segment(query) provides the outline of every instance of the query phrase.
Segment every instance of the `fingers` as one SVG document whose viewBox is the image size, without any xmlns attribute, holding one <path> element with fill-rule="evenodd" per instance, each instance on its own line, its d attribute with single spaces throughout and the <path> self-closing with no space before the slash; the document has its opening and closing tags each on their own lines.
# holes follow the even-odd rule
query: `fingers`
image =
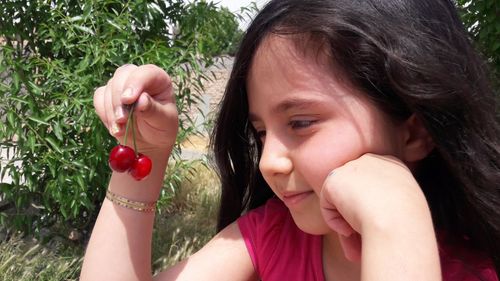
<svg viewBox="0 0 500 281">
<path fill-rule="evenodd" d="M 123 86 L 131 71 L 138 67 L 134 65 L 129 64 L 119 67 L 115 72 L 112 79 L 110 79 L 106 85 L 98 88 L 94 93 L 94 107 L 98 116 L 113 136 L 118 136 L 122 133 L 123 125 L 126 121 L 128 115 L 121 102 L 121 95 Z"/>
<path fill-rule="evenodd" d="M 175 133 L 178 125 L 177 120 L 177 112 L 172 91 L 172 83 L 170 78 L 166 72 L 157 66 L 151 65 L 137 66 L 129 64 L 121 67 L 116 70 L 113 76 L 106 85 L 97 89 L 94 94 L 94 106 L 98 115 L 111 134 L 118 138 L 123 137 L 125 133 L 125 127 L 128 119 L 129 113 L 126 106 L 135 103 L 135 111 L 137 114 L 140 132 L 147 134 L 149 138 L 154 138 L 154 132 L 167 131 Z"/>
<path fill-rule="evenodd" d="M 343 192 L 342 186 L 346 186 L 342 182 L 342 178 L 335 174 L 338 170 L 334 170 L 327 176 L 322 189 L 320 199 L 320 204 L 323 217 L 327 225 L 336 232 L 346 237 L 347 237 L 357 232 L 350 223 L 353 222 L 347 220 L 353 218 L 349 212 L 349 208 L 345 208 L 345 204 L 349 205 L 348 200 Z"/>
<path fill-rule="evenodd" d="M 342 216 L 333 204 L 329 202 L 325 198 L 325 196 L 322 196 L 321 201 L 321 209 L 323 217 L 327 225 L 334 231 L 338 233 L 340 243 L 342 247 L 343 252 L 346 259 L 352 262 L 356 262 L 360 261 L 361 257 L 361 237 Z"/>
<path fill-rule="evenodd" d="M 111 93 L 112 97 L 112 109 L 114 116 L 114 122 L 120 127 L 127 122 L 128 112 L 123 105 L 121 100 L 121 96 L 125 88 L 125 84 L 130 77 L 132 72 L 139 67 L 132 64 L 128 64 L 120 67 L 116 70 L 113 77 L 111 81 L 110 80 L 112 89 Z"/>
<path fill-rule="evenodd" d="M 137 68 L 130 72 L 129 77 L 124 84 L 121 98 L 121 102 L 125 104 L 133 104 L 144 92 L 147 93 L 157 101 L 163 104 L 169 102 L 173 102 L 172 83 L 170 78 L 164 70 L 154 65 L 145 65 Z M 143 107 L 141 111 L 146 111 Z M 144 106 L 148 106 L 146 103 Z"/>
<path fill-rule="evenodd" d="M 105 126 L 105 127 L 109 129 L 106 115 L 105 104 L 105 97 L 104 93 L 105 91 L 105 87 L 103 86 L 98 88 L 97 88 L 94 93 L 93 102 L 95 110 L 98 116 L 101 120 Z"/>
<path fill-rule="evenodd" d="M 336 209 L 333 205 L 326 203 L 322 203 L 321 209 L 324 220 L 329 227 L 336 232 L 344 236 L 349 236 L 355 232 L 355 231 Z M 330 206 L 324 206 L 328 204 Z"/>
<path fill-rule="evenodd" d="M 118 123 L 116 123 L 115 118 L 113 100 L 112 84 L 112 80 L 110 80 L 107 85 L 104 92 L 104 101 L 105 113 L 107 122 L 107 126 L 109 131 L 111 135 L 116 136 L 120 131 L 120 127 Z"/>
<path fill-rule="evenodd" d="M 358 233 L 354 233 L 348 236 L 340 235 L 339 236 L 339 240 L 346 259 L 352 262 L 358 262 L 361 260 L 362 246 L 362 242 L 361 237 Z"/>
<path fill-rule="evenodd" d="M 136 102 L 135 110 L 139 117 L 151 128 L 161 131 L 168 130 L 177 130 L 177 125 L 166 121 L 170 118 L 176 119 L 177 111 L 174 100 L 171 80 L 167 73 L 162 69 L 154 65 L 143 65 L 132 70 L 123 85 L 123 92 L 121 96 L 121 102 L 124 104 L 130 104 Z"/>
</svg>

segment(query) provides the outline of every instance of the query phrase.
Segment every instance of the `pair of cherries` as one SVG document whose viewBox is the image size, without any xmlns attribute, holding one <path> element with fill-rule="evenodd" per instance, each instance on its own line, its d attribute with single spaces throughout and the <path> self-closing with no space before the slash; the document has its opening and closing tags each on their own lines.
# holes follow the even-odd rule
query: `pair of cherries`
<svg viewBox="0 0 500 281">
<path fill-rule="evenodd" d="M 152 162 L 150 158 L 142 153 L 138 153 L 137 151 L 134 126 L 132 124 L 132 134 L 134 146 L 134 149 L 128 146 L 126 146 L 129 126 L 130 123 L 133 123 L 133 116 L 135 104 L 133 104 L 130 109 L 130 114 L 127 120 L 125 136 L 124 145 L 118 145 L 113 148 L 110 153 L 108 162 L 111 169 L 117 172 L 121 173 L 128 172 L 135 180 L 139 181 L 143 179 L 149 175 L 151 171 L 152 167 Z"/>
</svg>

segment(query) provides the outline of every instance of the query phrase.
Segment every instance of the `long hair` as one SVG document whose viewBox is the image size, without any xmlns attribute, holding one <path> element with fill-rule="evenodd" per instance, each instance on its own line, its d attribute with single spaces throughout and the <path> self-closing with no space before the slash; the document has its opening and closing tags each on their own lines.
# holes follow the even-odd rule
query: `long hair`
<svg viewBox="0 0 500 281">
<path fill-rule="evenodd" d="M 222 185 L 221 203 L 218 224 L 219 230 L 236 220 L 244 212 L 263 204 L 273 194 L 258 169 L 260 146 L 248 121 L 248 109 L 246 81 L 253 56 L 263 39 L 270 34 L 291 35 L 309 35 L 320 40 L 344 76 L 383 110 L 396 120 L 404 120 L 414 113 L 422 122 L 435 142 L 435 148 L 421 164 L 415 175 L 427 198 L 436 228 L 444 231 L 458 239 L 466 238 L 474 247 L 491 255 L 498 273 L 500 265 L 500 130 L 495 93 L 489 81 L 489 73 L 487 65 L 474 49 L 451 0 L 274 0 L 261 10 L 249 27 L 242 40 L 223 99 L 212 137 L 212 146 Z"/>
</svg>

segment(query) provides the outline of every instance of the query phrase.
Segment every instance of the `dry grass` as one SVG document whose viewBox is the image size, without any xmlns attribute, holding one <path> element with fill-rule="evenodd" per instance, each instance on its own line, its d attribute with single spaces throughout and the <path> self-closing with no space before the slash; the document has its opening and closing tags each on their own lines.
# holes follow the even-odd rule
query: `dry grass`
<svg viewBox="0 0 500 281">
<path fill-rule="evenodd" d="M 215 233 L 215 225 L 218 202 L 219 183 L 214 173 L 200 162 L 194 162 L 192 176 L 186 181 L 182 185 L 163 208 L 158 212 L 153 239 L 153 270 L 157 272 L 187 257 L 203 246 Z M 33 281 L 31 280 L 46 281 L 77 280 L 79 275 L 82 261 L 83 249 L 79 246 L 70 247 L 61 245 L 47 247 L 25 239 L 13 238 L 7 241 L 0 241 L 0 280 Z"/>
<path fill-rule="evenodd" d="M 205 166 L 201 162 L 193 163 L 194 171 L 193 176 L 190 180 L 185 182 L 170 201 L 167 208 L 163 208 L 157 216 L 156 223 L 156 229 L 153 239 L 153 266 L 156 271 L 163 269 L 181 260 L 195 252 L 210 240 L 215 233 L 216 218 L 218 205 L 219 183 L 217 178 L 213 171 Z"/>
<path fill-rule="evenodd" d="M 77 280 L 82 262 L 82 251 L 70 252 L 60 251 L 21 239 L 18 237 L 13 237 L 8 241 L 0 243 L 0 280 L 33 281 L 31 280 L 44 281 Z"/>
</svg>

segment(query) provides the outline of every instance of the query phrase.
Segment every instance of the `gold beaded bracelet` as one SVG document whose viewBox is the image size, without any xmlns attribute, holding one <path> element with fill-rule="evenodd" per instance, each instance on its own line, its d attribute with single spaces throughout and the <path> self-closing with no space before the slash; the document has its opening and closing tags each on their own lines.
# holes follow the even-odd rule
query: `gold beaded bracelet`
<svg viewBox="0 0 500 281">
<path fill-rule="evenodd" d="M 125 198 L 114 193 L 107 189 L 106 198 L 113 203 L 126 208 L 141 212 L 154 212 L 156 208 L 156 202 L 145 202 L 135 201 Z"/>
</svg>

